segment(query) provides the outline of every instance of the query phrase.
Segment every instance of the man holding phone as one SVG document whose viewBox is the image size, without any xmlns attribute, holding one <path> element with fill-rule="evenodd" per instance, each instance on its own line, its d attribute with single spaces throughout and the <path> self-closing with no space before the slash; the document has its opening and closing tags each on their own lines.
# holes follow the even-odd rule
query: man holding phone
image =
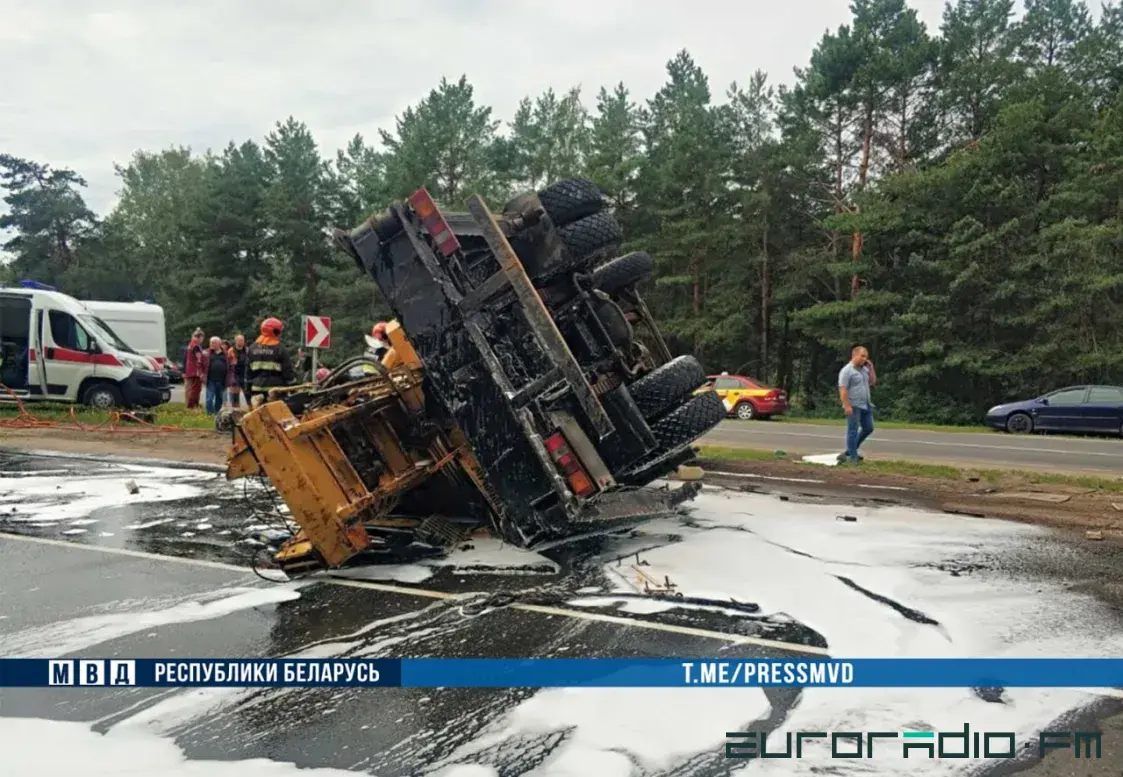
<svg viewBox="0 0 1123 777">
<path fill-rule="evenodd" d="M 870 397 L 870 390 L 877 382 L 876 374 L 867 349 L 860 345 L 853 348 L 850 361 L 839 371 L 838 384 L 841 403 L 847 418 L 846 451 L 838 456 L 839 464 L 848 461 L 856 463 L 863 459 L 858 452 L 860 446 L 874 430 L 873 407 Z"/>
</svg>

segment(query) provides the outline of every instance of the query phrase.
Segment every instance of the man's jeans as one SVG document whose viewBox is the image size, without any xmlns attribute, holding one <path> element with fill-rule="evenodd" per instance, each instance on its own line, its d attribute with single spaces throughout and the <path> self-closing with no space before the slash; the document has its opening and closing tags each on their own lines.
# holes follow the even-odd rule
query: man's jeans
<svg viewBox="0 0 1123 777">
<path fill-rule="evenodd" d="M 857 461 L 859 447 L 874 430 L 874 421 L 872 408 L 865 408 L 853 407 L 852 412 L 847 418 L 846 449 L 846 457 L 852 461 Z"/>
<path fill-rule="evenodd" d="M 206 391 L 206 412 L 214 416 L 222 408 L 224 395 L 226 390 L 225 383 L 218 381 L 208 381 Z"/>
</svg>

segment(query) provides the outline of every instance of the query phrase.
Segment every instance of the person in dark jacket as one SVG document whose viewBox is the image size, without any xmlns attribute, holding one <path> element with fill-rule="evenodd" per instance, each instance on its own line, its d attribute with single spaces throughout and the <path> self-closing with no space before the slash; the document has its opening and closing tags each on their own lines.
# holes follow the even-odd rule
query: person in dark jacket
<svg viewBox="0 0 1123 777">
<path fill-rule="evenodd" d="M 233 381 L 229 390 L 230 403 L 232 407 L 239 407 L 241 403 L 241 396 L 247 392 L 246 374 L 248 365 L 248 354 L 244 335 L 239 333 L 235 336 L 233 345 L 229 350 L 229 361 L 233 370 Z"/>
<path fill-rule="evenodd" d="M 206 384 L 206 412 L 210 415 L 216 415 L 222 407 L 225 395 L 233 380 L 233 371 L 228 359 L 227 352 L 222 346 L 222 340 L 218 337 L 212 337 L 204 357 Z"/>
<path fill-rule="evenodd" d="M 281 345 L 280 340 L 284 325 L 279 319 L 270 316 L 261 323 L 261 334 L 247 350 L 247 399 L 253 407 L 265 399 L 269 390 L 280 387 L 292 385 L 294 381 L 294 369 L 291 357 Z"/>
</svg>

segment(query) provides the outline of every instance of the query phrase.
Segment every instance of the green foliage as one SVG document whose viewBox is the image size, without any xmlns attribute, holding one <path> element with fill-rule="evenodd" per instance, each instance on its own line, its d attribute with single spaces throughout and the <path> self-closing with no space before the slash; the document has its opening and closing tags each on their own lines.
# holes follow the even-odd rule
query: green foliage
<svg viewBox="0 0 1123 777">
<path fill-rule="evenodd" d="M 854 0 L 851 22 L 823 35 L 791 87 L 773 87 L 763 72 L 718 91 L 686 50 L 667 62 L 665 85 L 648 100 L 636 100 L 625 84 L 600 88 L 587 108 L 577 87 L 524 98 L 506 123 L 493 116 L 465 77 L 443 81 L 379 132 L 377 145 L 359 135 L 328 157 L 304 124 L 289 116 L 262 140 L 233 141 L 218 154 L 179 148 L 139 152 L 118 169 L 120 200 L 101 220 L 82 201 L 83 179 L 74 171 L 0 154 L 6 283 L 25 276 L 56 283 L 79 297 L 125 300 L 152 296 L 167 309 L 171 342 L 183 342 L 196 325 L 214 333 L 255 335 L 261 317 L 279 315 L 294 333 L 303 312 L 333 317 L 333 360 L 357 353 L 372 323 L 390 313 L 375 286 L 327 237 L 331 226 L 349 227 L 422 185 L 445 207 L 459 209 L 473 192 L 500 206 L 514 194 L 575 174 L 600 184 L 626 229 L 629 250 L 648 250 L 658 269 L 645 294 L 674 351 L 696 353 L 708 370 L 745 373 L 789 390 L 800 412 L 817 413 L 837 405 L 834 377 L 853 344 L 867 344 L 879 371 L 878 404 L 886 418 L 975 424 L 988 406 L 1073 382 L 1123 382 L 1123 6 L 1116 1 L 1094 16 L 1077 0 L 1026 0 L 1020 20 L 1011 0 L 951 0 L 938 30 L 927 30 L 904 0 Z"/>
</svg>

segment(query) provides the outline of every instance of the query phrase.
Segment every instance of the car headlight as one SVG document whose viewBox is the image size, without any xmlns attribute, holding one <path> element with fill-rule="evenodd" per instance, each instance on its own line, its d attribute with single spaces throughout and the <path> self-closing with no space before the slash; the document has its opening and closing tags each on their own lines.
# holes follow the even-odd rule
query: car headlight
<svg viewBox="0 0 1123 777">
<path fill-rule="evenodd" d="M 144 371 L 151 371 L 151 367 L 143 360 L 126 354 L 123 358 L 125 365 L 133 369 Z"/>
<path fill-rule="evenodd" d="M 998 405 L 1000 406 L 995 406 L 991 408 L 987 411 L 987 415 L 992 415 L 1000 413 L 1004 406 Z"/>
</svg>

